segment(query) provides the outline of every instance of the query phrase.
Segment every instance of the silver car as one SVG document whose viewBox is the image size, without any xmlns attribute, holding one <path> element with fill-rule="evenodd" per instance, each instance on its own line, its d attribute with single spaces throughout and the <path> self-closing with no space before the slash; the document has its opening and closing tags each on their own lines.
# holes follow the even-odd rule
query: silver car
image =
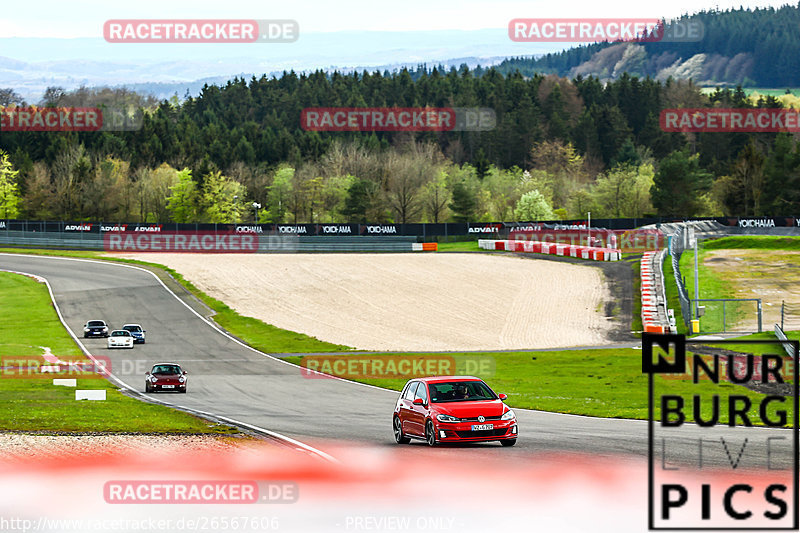
<svg viewBox="0 0 800 533">
<path fill-rule="evenodd" d="M 113 330 L 108 337 L 108 349 L 117 348 L 127 348 L 132 349 L 134 346 L 134 338 L 128 330 Z"/>
</svg>

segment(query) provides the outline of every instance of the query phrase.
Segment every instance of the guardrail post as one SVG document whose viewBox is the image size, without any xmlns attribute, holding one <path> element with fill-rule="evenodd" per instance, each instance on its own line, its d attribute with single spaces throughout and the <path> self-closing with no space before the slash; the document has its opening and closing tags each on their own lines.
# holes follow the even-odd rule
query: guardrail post
<svg viewBox="0 0 800 533">
<path fill-rule="evenodd" d="M 761 333 L 762 331 L 762 302 L 760 298 L 758 300 L 758 332 Z"/>
</svg>

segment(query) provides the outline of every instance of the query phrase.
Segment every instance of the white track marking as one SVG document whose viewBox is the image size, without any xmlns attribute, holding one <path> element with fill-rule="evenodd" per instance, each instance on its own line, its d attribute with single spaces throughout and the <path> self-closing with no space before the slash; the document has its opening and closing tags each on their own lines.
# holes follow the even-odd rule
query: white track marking
<svg viewBox="0 0 800 533">
<path fill-rule="evenodd" d="M 185 411 L 207 415 L 269 435 L 276 439 L 283 441 L 301 450 L 331 462 L 339 462 L 336 458 L 311 446 L 279 433 L 233 419 L 166 402 L 146 395 L 128 385 L 112 373 L 106 371 L 104 375 L 110 378 L 120 387 L 147 398 L 152 402 L 172 407 L 177 407 Z M 49 281 L 44 277 L 27 273 L 0 269 L 1 271 L 30 276 L 45 284 L 58 316 L 62 324 L 87 357 L 96 365 L 100 364 L 75 334 L 65 320 L 56 301 Z M 197 316 L 214 328 L 218 332 L 241 345 L 259 353 L 263 353 L 250 347 L 227 334 L 192 309 L 164 284 L 153 272 L 137 267 L 132 267 L 152 274 L 167 291 Z M 93 262 L 103 264 L 110 264 L 106 262 L 47 256 L 33 256 L 22 254 L 0 254 L 1 255 L 24 255 L 28 257 L 46 257 L 60 259 Z M 281 361 L 287 365 L 292 363 Z M 274 360 L 280 360 L 269 355 Z M 133 266 L 129 265 L 117 265 L 121 266 Z"/>
</svg>

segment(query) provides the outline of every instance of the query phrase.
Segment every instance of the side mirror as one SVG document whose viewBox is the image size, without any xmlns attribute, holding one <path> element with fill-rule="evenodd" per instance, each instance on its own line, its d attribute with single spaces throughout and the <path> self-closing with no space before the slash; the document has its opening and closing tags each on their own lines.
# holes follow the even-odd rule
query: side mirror
<svg viewBox="0 0 800 533">
<path fill-rule="evenodd" d="M 412 403 L 415 405 L 424 405 L 424 402 L 422 398 L 415 398 Z"/>
<path fill-rule="evenodd" d="M 150 374 L 149 370 L 148 372 L 145 372 L 145 376 L 149 376 Z"/>
<path fill-rule="evenodd" d="M 507 399 L 507 395 L 503 393 L 502 393 L 498 395 L 498 396 L 501 401 L 505 401 Z"/>
<path fill-rule="evenodd" d="M 188 372 L 184 370 L 183 373 L 183 375 L 187 375 L 188 373 Z"/>
</svg>

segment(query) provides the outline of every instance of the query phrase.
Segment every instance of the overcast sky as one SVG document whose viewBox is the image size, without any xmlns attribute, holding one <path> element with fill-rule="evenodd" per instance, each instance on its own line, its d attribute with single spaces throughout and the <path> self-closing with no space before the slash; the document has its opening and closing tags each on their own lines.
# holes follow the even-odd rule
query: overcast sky
<svg viewBox="0 0 800 533">
<path fill-rule="evenodd" d="M 208 18 L 293 19 L 299 22 L 301 33 L 353 30 L 394 31 L 456 29 L 506 28 L 512 18 L 573 18 L 577 17 L 634 18 L 673 17 L 715 7 L 722 9 L 743 5 L 749 8 L 786 5 L 787 1 L 751 0 L 726 0 L 705 3 L 690 0 L 650 3 L 633 0 L 508 1 L 442 0 L 293 0 L 225 0 L 209 5 L 193 0 L 138 0 L 117 3 L 106 0 L 81 0 L 77 3 L 60 0 L 36 0 L 35 5 L 25 4 L 18 9 L 4 9 L 0 19 L 0 37 L 101 37 L 104 20 L 132 18 L 204 19 Z"/>
</svg>

